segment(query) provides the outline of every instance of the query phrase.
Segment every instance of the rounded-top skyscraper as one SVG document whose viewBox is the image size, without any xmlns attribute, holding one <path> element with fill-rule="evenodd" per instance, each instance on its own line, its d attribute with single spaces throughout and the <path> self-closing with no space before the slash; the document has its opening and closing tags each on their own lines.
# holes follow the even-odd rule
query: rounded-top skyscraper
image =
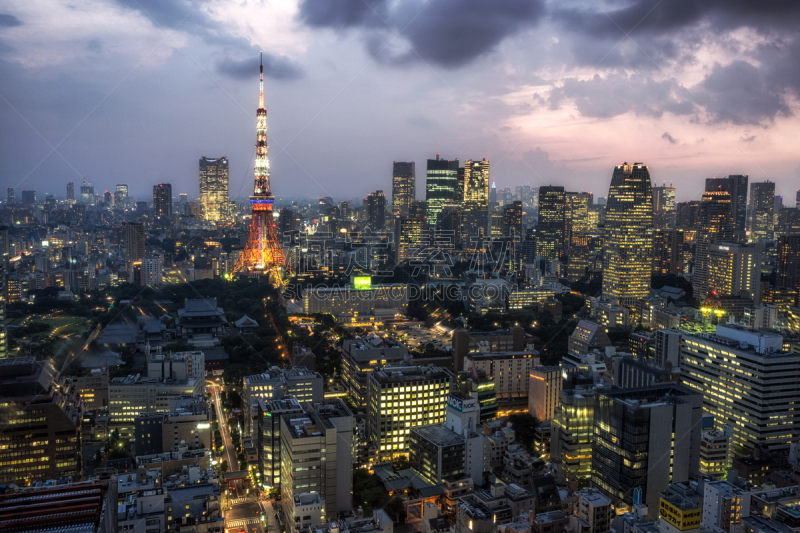
<svg viewBox="0 0 800 533">
<path fill-rule="evenodd" d="M 642 163 L 625 164 L 614 167 L 606 208 L 603 260 L 603 283 L 602 296 L 609 301 L 629 307 L 638 299 L 647 297 L 650 289 L 653 255 L 653 212 L 652 187 L 648 167 Z"/>
</svg>

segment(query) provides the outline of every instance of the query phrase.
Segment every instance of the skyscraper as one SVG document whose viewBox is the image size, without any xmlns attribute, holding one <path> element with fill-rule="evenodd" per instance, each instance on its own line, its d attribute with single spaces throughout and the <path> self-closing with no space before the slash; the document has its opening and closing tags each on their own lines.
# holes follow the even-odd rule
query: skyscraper
<svg viewBox="0 0 800 533">
<path fill-rule="evenodd" d="M 74 182 L 68 182 L 66 192 L 67 203 L 71 204 L 75 203 L 75 199 Z"/>
<path fill-rule="evenodd" d="M 777 264 L 776 283 L 778 287 L 786 287 L 794 290 L 796 294 L 795 299 L 795 305 L 800 306 L 800 234 L 782 236 L 778 239 L 777 248 Z"/>
<path fill-rule="evenodd" d="M 128 197 L 128 184 L 116 184 L 114 199 L 116 208 L 125 209 Z"/>
<path fill-rule="evenodd" d="M 653 270 L 653 274 L 660 275 L 679 274 L 683 272 L 683 263 L 682 250 L 684 239 L 684 231 L 681 229 L 655 231 L 653 251 L 654 255 Z"/>
<path fill-rule="evenodd" d="M 153 187 L 153 213 L 156 218 L 168 217 L 172 215 L 172 191 L 171 184 L 158 184 Z"/>
<path fill-rule="evenodd" d="M 652 189 L 648 167 L 641 162 L 632 165 L 624 164 L 615 167 L 612 177 L 606 210 L 603 256 L 603 297 L 626 306 L 632 306 L 636 299 L 644 298 L 649 295 L 653 255 L 653 212 Z"/>
<path fill-rule="evenodd" d="M 524 236 L 522 232 L 522 201 L 515 201 L 511 204 L 503 207 L 503 236 L 519 236 L 520 240 Z"/>
<path fill-rule="evenodd" d="M 711 245 L 720 242 L 730 242 L 732 238 L 733 220 L 732 215 L 731 196 L 727 191 L 719 190 L 707 191 L 703 194 L 700 207 L 700 219 L 696 242 L 695 260 L 694 293 L 695 298 L 701 300 L 705 299 L 710 291 L 714 290 L 713 285 L 709 284 L 709 269 L 708 256 Z"/>
<path fill-rule="evenodd" d="M 634 502 L 634 489 L 641 490 L 642 502 L 648 506 L 648 516 L 652 519 L 659 514 L 659 492 L 673 482 L 686 481 L 690 475 L 699 475 L 701 419 L 703 412 L 703 394 L 679 385 L 667 384 L 641 388 L 598 391 L 594 408 L 594 441 L 592 447 L 592 484 L 612 499 L 618 505 L 624 502 L 630 507 Z M 648 204 L 647 210 L 652 212 L 652 205 Z M 609 204 L 615 201 L 609 196 Z"/>
<path fill-rule="evenodd" d="M 771 239 L 774 226 L 774 207 L 775 185 L 772 181 L 750 183 L 750 206 L 748 214 L 750 225 L 750 240 Z"/>
<path fill-rule="evenodd" d="M 536 256 L 548 259 L 557 259 L 560 254 L 560 248 L 563 244 L 565 239 L 565 192 L 562 186 L 542 186 L 539 188 L 538 221 L 536 231 Z"/>
<path fill-rule="evenodd" d="M 138 261 L 145 257 L 145 236 L 144 225 L 141 223 L 128 222 L 125 226 L 126 259 L 131 262 Z"/>
<path fill-rule="evenodd" d="M 23 190 L 21 194 L 22 198 L 22 203 L 26 205 L 35 205 L 37 200 L 36 196 L 37 190 Z"/>
<path fill-rule="evenodd" d="M 15 201 L 15 195 L 14 188 L 12 187 L 8 187 L 7 190 L 7 202 L 10 203 L 14 203 Z"/>
<path fill-rule="evenodd" d="M 6 307 L 6 258 L 0 249 L 0 359 L 4 359 L 8 357 L 8 349 L 7 330 L 5 321 Z"/>
<path fill-rule="evenodd" d="M 396 215 L 395 233 L 396 259 L 398 263 L 405 261 L 412 257 L 414 249 L 420 247 L 425 225 L 426 206 L 424 201 L 416 201 L 411 204 L 407 215 Z"/>
<path fill-rule="evenodd" d="M 416 198 L 415 175 L 415 162 L 400 162 L 394 161 L 393 166 L 392 197 L 392 215 L 407 215 L 410 207 Z"/>
<path fill-rule="evenodd" d="M 655 230 L 661 230 L 674 229 L 675 225 L 676 215 L 675 188 L 671 186 L 670 187 L 662 186 L 655 186 L 653 189 L 653 204 L 654 216 L 653 221 Z"/>
<path fill-rule="evenodd" d="M 226 221 L 228 214 L 228 190 L 229 184 L 228 159 L 224 157 L 214 159 L 202 157 L 199 162 L 199 175 L 200 203 L 203 209 L 204 220 L 218 222 Z"/>
<path fill-rule="evenodd" d="M 746 230 L 747 210 L 747 197 L 748 175 L 730 175 L 725 178 L 706 178 L 705 191 L 723 190 L 728 192 L 731 196 L 733 227 L 733 232 L 742 232 Z"/>
<path fill-rule="evenodd" d="M 461 204 L 448 204 L 443 207 L 441 215 L 439 238 L 444 239 L 449 238 L 453 248 L 457 250 L 462 248 L 464 235 L 463 229 L 462 208 Z"/>
<path fill-rule="evenodd" d="M 95 205 L 96 201 L 95 192 L 94 187 L 90 184 L 92 183 L 86 184 L 85 180 L 81 186 L 81 203 L 85 205 Z"/>
<path fill-rule="evenodd" d="M 490 163 L 485 158 L 481 161 L 466 160 L 464 167 L 464 185 L 463 216 L 464 232 L 469 240 L 478 238 L 482 229 L 483 235 L 489 235 L 489 183 Z"/>
<path fill-rule="evenodd" d="M 370 193 L 364 201 L 364 205 L 366 213 L 367 224 L 374 232 L 382 231 L 385 227 L 386 198 L 382 190 L 377 190 L 376 192 Z"/>
<path fill-rule="evenodd" d="M 458 185 L 459 160 L 441 160 L 437 152 L 436 159 L 427 159 L 426 184 L 426 205 L 427 211 L 426 226 L 434 227 L 439 224 L 443 204 L 458 202 L 456 200 Z"/>
<path fill-rule="evenodd" d="M 707 265 L 706 292 L 713 290 L 721 296 L 738 296 L 745 291 L 757 306 L 760 302 L 760 280 L 762 256 L 760 242 L 748 245 L 728 242 L 720 242 L 709 245 L 706 259 Z M 695 297 L 702 298 L 702 293 Z"/>
<path fill-rule="evenodd" d="M 582 246 L 587 245 L 588 227 L 588 213 L 590 202 L 590 193 L 582 192 L 565 192 L 565 245 L 568 249 L 573 246 Z"/>
</svg>

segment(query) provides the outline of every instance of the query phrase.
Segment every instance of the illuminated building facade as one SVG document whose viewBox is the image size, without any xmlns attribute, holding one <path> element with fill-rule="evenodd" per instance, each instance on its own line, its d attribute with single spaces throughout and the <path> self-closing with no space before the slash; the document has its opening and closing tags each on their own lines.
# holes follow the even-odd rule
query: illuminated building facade
<svg viewBox="0 0 800 533">
<path fill-rule="evenodd" d="M 730 195 L 727 191 L 721 190 L 707 191 L 703 194 L 700 206 L 700 222 L 696 239 L 694 288 L 696 298 L 702 301 L 713 288 L 709 283 L 709 251 L 712 244 L 724 241 L 728 242 L 732 241 L 733 220 L 732 215 Z"/>
<path fill-rule="evenodd" d="M 200 204 L 202 205 L 204 221 L 223 222 L 228 218 L 229 184 L 228 161 L 227 157 L 217 158 L 210 158 L 202 157 L 199 161 L 199 176 Z"/>
<path fill-rule="evenodd" d="M 707 256 L 707 263 L 708 275 L 705 286 L 708 291 L 715 291 L 719 295 L 735 296 L 745 291 L 753 300 L 754 305 L 759 305 L 761 264 L 762 259 L 761 242 L 748 245 L 725 242 L 710 245 Z"/>
<path fill-rule="evenodd" d="M 0 253 L 0 359 L 4 359 L 8 357 L 8 347 L 7 328 L 5 320 L 6 310 L 6 303 L 7 293 L 6 289 L 7 281 L 6 269 L 7 259 L 4 254 Z"/>
<path fill-rule="evenodd" d="M 550 420 L 554 418 L 555 410 L 558 405 L 559 399 L 559 394 L 563 386 L 563 370 L 558 366 L 538 366 L 531 369 L 529 373 L 528 412 L 541 421 Z"/>
<path fill-rule="evenodd" d="M 749 220 L 750 240 L 771 239 L 774 228 L 774 208 L 775 184 L 769 181 L 761 182 L 751 183 L 750 188 L 750 203 L 748 215 Z"/>
<path fill-rule="evenodd" d="M 716 334 L 684 334 L 681 344 L 681 383 L 703 395 L 704 409 L 707 414 L 713 415 L 715 426 L 720 429 L 729 424 L 732 428 L 731 445 L 753 450 L 757 445 L 762 445 L 773 452 L 786 452 L 796 440 L 800 425 L 800 415 L 796 408 L 796 400 L 800 391 L 800 355 L 784 352 L 782 335 L 727 324 L 717 326 Z"/>
<path fill-rule="evenodd" d="M 348 398 L 358 410 L 365 411 L 368 403 L 368 377 L 376 368 L 403 362 L 408 355 L 408 350 L 404 345 L 391 338 L 381 338 L 372 334 L 363 339 L 348 339 L 343 341 L 341 362 L 342 382 L 346 390 Z"/>
<path fill-rule="evenodd" d="M 454 377 L 452 373 L 434 365 L 422 366 L 389 366 L 377 369 L 369 374 L 369 392 L 367 413 L 366 430 L 368 440 L 377 446 L 377 461 L 390 460 L 395 457 L 408 455 L 408 437 L 411 427 L 444 423 L 446 414 L 446 398 L 452 387 Z"/>
<path fill-rule="evenodd" d="M 400 162 L 394 161 L 393 166 L 392 191 L 392 215 L 408 215 L 411 205 L 416 201 L 415 170 L 415 162 Z"/>
<path fill-rule="evenodd" d="M 67 203 L 71 204 L 75 204 L 75 199 L 74 182 L 68 182 L 67 187 L 66 193 L 67 195 Z M 12 197 L 13 195 L 13 189 L 11 189 L 12 193 Z"/>
<path fill-rule="evenodd" d="M 395 227 L 395 239 L 397 255 L 397 262 L 401 263 L 411 258 L 415 252 L 414 251 L 422 246 L 423 234 L 425 227 L 426 204 L 422 201 L 412 203 L 406 215 L 397 215 Z"/>
<path fill-rule="evenodd" d="M 127 203 L 128 195 L 128 184 L 116 184 L 115 192 L 114 197 L 115 206 L 119 208 L 125 208 Z"/>
<path fill-rule="evenodd" d="M 426 206 L 427 210 L 426 225 L 433 228 L 439 224 L 443 205 L 450 203 L 460 203 L 457 197 L 459 164 L 458 160 L 441 160 L 437 152 L 436 159 L 427 159 L 426 184 Z"/>
<path fill-rule="evenodd" d="M 569 389 L 560 391 L 559 400 L 551 426 L 551 443 L 550 454 L 551 460 L 559 460 L 568 482 L 580 488 L 588 486 L 591 479 L 592 447 L 594 432 L 594 412 L 595 392 L 589 387 L 588 389 Z"/>
<path fill-rule="evenodd" d="M 705 191 L 711 191 L 720 190 L 728 192 L 731 196 L 733 227 L 733 232 L 743 232 L 746 230 L 747 210 L 747 201 L 748 175 L 730 175 L 724 178 L 707 178 L 705 184 Z"/>
<path fill-rule="evenodd" d="M 602 294 L 605 299 L 629 307 L 638 299 L 649 296 L 652 266 L 653 218 L 652 189 L 648 167 L 642 163 L 617 165 L 613 172 L 606 209 L 604 244 L 603 249 L 603 281 Z"/>
<path fill-rule="evenodd" d="M 675 187 L 655 186 L 653 189 L 653 224 L 655 230 L 665 230 L 674 229 L 676 220 L 676 212 Z"/>
<path fill-rule="evenodd" d="M 466 160 L 464 167 L 464 183 L 463 216 L 464 232 L 468 240 L 477 239 L 482 232 L 484 236 L 489 234 L 489 186 L 490 164 L 485 158 L 480 161 Z"/>
<path fill-rule="evenodd" d="M 590 193 L 580 192 L 565 192 L 565 246 L 568 248 L 572 246 L 583 246 L 587 245 L 587 238 L 589 230 L 588 221 L 588 214 L 590 202 Z"/>
<path fill-rule="evenodd" d="M 548 259 L 557 259 L 560 255 L 561 246 L 564 242 L 566 229 L 565 214 L 565 192 L 562 186 L 543 186 L 539 188 L 538 221 L 536 229 L 536 256 Z"/>
<path fill-rule="evenodd" d="M 164 218 L 172 216 L 172 189 L 171 184 L 158 184 L 153 187 L 153 213 L 156 218 Z"/>
<path fill-rule="evenodd" d="M 268 400 L 258 399 L 258 443 L 261 479 L 262 486 L 272 489 L 280 489 L 280 464 L 281 458 L 280 438 L 281 416 L 286 415 L 303 415 L 304 412 L 296 398 L 288 397 L 279 399 Z"/>
</svg>

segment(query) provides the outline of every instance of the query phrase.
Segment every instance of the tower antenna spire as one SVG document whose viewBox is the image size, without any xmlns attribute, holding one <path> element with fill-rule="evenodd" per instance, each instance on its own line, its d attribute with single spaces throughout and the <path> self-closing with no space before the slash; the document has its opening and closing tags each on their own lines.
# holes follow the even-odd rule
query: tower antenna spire
<svg viewBox="0 0 800 533">
<path fill-rule="evenodd" d="M 259 109 L 264 108 L 264 99 L 263 76 L 263 52 L 260 52 L 260 88 L 259 105 Z"/>
</svg>

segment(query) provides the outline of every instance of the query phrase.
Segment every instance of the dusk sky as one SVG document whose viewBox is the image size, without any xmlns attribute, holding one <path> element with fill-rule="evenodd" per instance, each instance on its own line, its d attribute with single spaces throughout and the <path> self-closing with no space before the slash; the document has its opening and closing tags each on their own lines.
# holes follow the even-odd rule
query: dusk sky
<svg viewBox="0 0 800 533">
<path fill-rule="evenodd" d="M 560 0 L 0 0 L 0 148 L 2 185 L 64 196 L 67 181 L 92 181 L 98 193 L 128 182 L 132 195 L 151 198 L 154 183 L 171 183 L 175 192 L 198 196 L 198 160 L 201 156 L 230 158 L 230 196 L 246 196 L 252 191 L 259 50 L 263 50 L 273 192 L 279 197 L 359 198 L 378 188 L 390 195 L 392 161 L 417 161 L 417 197 L 424 199 L 426 159 L 438 152 L 447 159 L 488 158 L 497 187 L 554 184 L 606 196 L 614 164 L 638 161 L 648 164 L 654 182 L 674 183 L 679 201 L 701 198 L 704 177 L 749 174 L 751 181 L 773 180 L 791 207 L 800 182 L 800 2 L 769 0 L 611 0 L 604 2 Z"/>
</svg>

